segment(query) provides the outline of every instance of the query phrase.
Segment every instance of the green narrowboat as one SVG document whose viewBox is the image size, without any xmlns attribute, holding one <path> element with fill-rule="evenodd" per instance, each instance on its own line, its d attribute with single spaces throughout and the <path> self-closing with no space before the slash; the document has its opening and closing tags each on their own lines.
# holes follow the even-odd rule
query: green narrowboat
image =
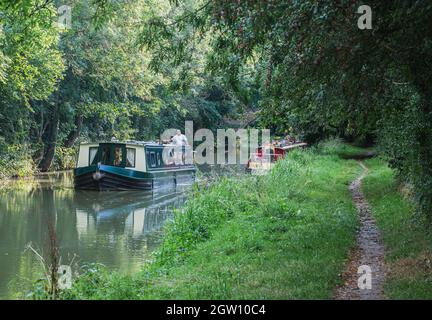
<svg viewBox="0 0 432 320">
<path fill-rule="evenodd" d="M 192 152 L 189 146 L 177 147 L 173 145 L 139 141 L 127 141 L 123 142 L 113 141 L 111 142 L 89 143 L 80 143 L 77 165 L 74 171 L 74 184 L 77 189 L 104 191 L 117 190 L 149 190 L 162 187 L 170 187 L 191 182 L 194 178 L 196 169 L 191 159 Z"/>
</svg>

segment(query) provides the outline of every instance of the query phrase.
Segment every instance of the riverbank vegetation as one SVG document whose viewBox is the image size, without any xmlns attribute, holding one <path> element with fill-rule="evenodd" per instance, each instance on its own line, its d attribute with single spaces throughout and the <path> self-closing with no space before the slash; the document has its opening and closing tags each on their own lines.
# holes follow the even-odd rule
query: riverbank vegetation
<svg viewBox="0 0 432 320">
<path fill-rule="evenodd" d="M 245 176 L 233 178 L 222 178 L 204 190 L 195 188 L 182 211 L 177 213 L 173 222 L 166 225 L 164 239 L 152 262 L 145 266 L 138 274 L 126 276 L 115 272 L 109 272 L 101 266 L 94 265 L 84 268 L 85 272 L 74 282 L 72 289 L 63 291 L 60 297 L 66 299 L 204 299 L 246 299 L 331 298 L 335 287 L 340 281 L 339 275 L 343 270 L 349 250 L 355 243 L 355 231 L 357 224 L 356 212 L 347 185 L 360 171 L 356 162 L 343 160 L 334 154 L 321 154 L 316 151 L 291 152 L 289 159 L 279 162 L 270 174 L 262 176 Z M 40 294 L 44 290 L 34 290 Z"/>
<path fill-rule="evenodd" d="M 412 197 L 412 186 L 401 185 L 395 177 L 394 172 L 383 159 L 372 159 L 365 162 L 370 170 L 363 183 L 363 191 L 371 206 L 373 214 L 382 233 L 386 251 L 386 263 L 389 270 L 387 279 L 384 288 L 386 297 L 393 299 L 432 299 L 432 235 L 429 222 L 424 221 L 425 217 L 416 212 Z"/>
<path fill-rule="evenodd" d="M 11 177 L 22 177 L 31 176 L 35 170 L 31 157 L 28 153 L 25 145 L 10 145 L 6 144 L 0 140 L 0 180 L 2 182 Z"/>
</svg>

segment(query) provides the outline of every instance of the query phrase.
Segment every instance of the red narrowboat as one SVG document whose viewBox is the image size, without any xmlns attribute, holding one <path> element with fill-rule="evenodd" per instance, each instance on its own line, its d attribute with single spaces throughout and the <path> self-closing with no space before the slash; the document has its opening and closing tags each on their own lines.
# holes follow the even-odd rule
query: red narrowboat
<svg viewBox="0 0 432 320">
<path fill-rule="evenodd" d="M 289 145 L 281 146 L 276 146 L 269 144 L 261 146 L 256 149 L 255 153 L 248 162 L 246 168 L 246 172 L 258 174 L 263 173 L 269 170 L 274 166 L 275 162 L 281 159 L 285 158 L 288 152 L 296 148 L 302 148 L 307 146 L 307 143 L 297 143 Z"/>
</svg>

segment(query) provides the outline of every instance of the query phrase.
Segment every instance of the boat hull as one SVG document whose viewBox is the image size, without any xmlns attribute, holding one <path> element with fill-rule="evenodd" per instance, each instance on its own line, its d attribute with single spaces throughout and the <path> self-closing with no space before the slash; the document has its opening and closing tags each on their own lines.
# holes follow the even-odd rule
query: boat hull
<svg viewBox="0 0 432 320">
<path fill-rule="evenodd" d="M 173 169 L 161 171 L 143 172 L 117 167 L 102 165 L 96 165 L 74 169 L 74 184 L 76 189 L 104 191 L 125 190 L 151 190 L 156 188 L 176 186 L 178 184 L 192 182 L 195 176 L 195 167 L 191 166 L 186 168 Z"/>
</svg>

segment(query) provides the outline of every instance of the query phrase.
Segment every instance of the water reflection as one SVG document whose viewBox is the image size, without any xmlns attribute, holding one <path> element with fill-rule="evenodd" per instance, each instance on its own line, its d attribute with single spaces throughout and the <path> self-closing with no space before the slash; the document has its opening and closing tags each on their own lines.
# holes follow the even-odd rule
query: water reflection
<svg viewBox="0 0 432 320">
<path fill-rule="evenodd" d="M 154 192 L 107 192 L 73 191 L 71 174 L 45 175 L 26 188 L 0 193 L 0 298 L 11 298 L 16 287 L 35 278 L 39 265 L 30 252 L 24 253 L 26 244 L 31 242 L 45 254 L 47 253 L 48 233 L 48 225 L 52 224 L 55 228 L 60 249 L 62 263 L 69 263 L 76 254 L 80 263 L 95 262 L 102 263 L 113 269 L 128 273 L 138 270 L 161 240 L 161 228 L 166 221 L 172 217 L 174 208 L 180 207 L 186 201 L 184 192 L 188 185 L 179 186 L 175 189 L 161 190 Z M 10 281 L 15 283 L 11 288 Z"/>
</svg>

